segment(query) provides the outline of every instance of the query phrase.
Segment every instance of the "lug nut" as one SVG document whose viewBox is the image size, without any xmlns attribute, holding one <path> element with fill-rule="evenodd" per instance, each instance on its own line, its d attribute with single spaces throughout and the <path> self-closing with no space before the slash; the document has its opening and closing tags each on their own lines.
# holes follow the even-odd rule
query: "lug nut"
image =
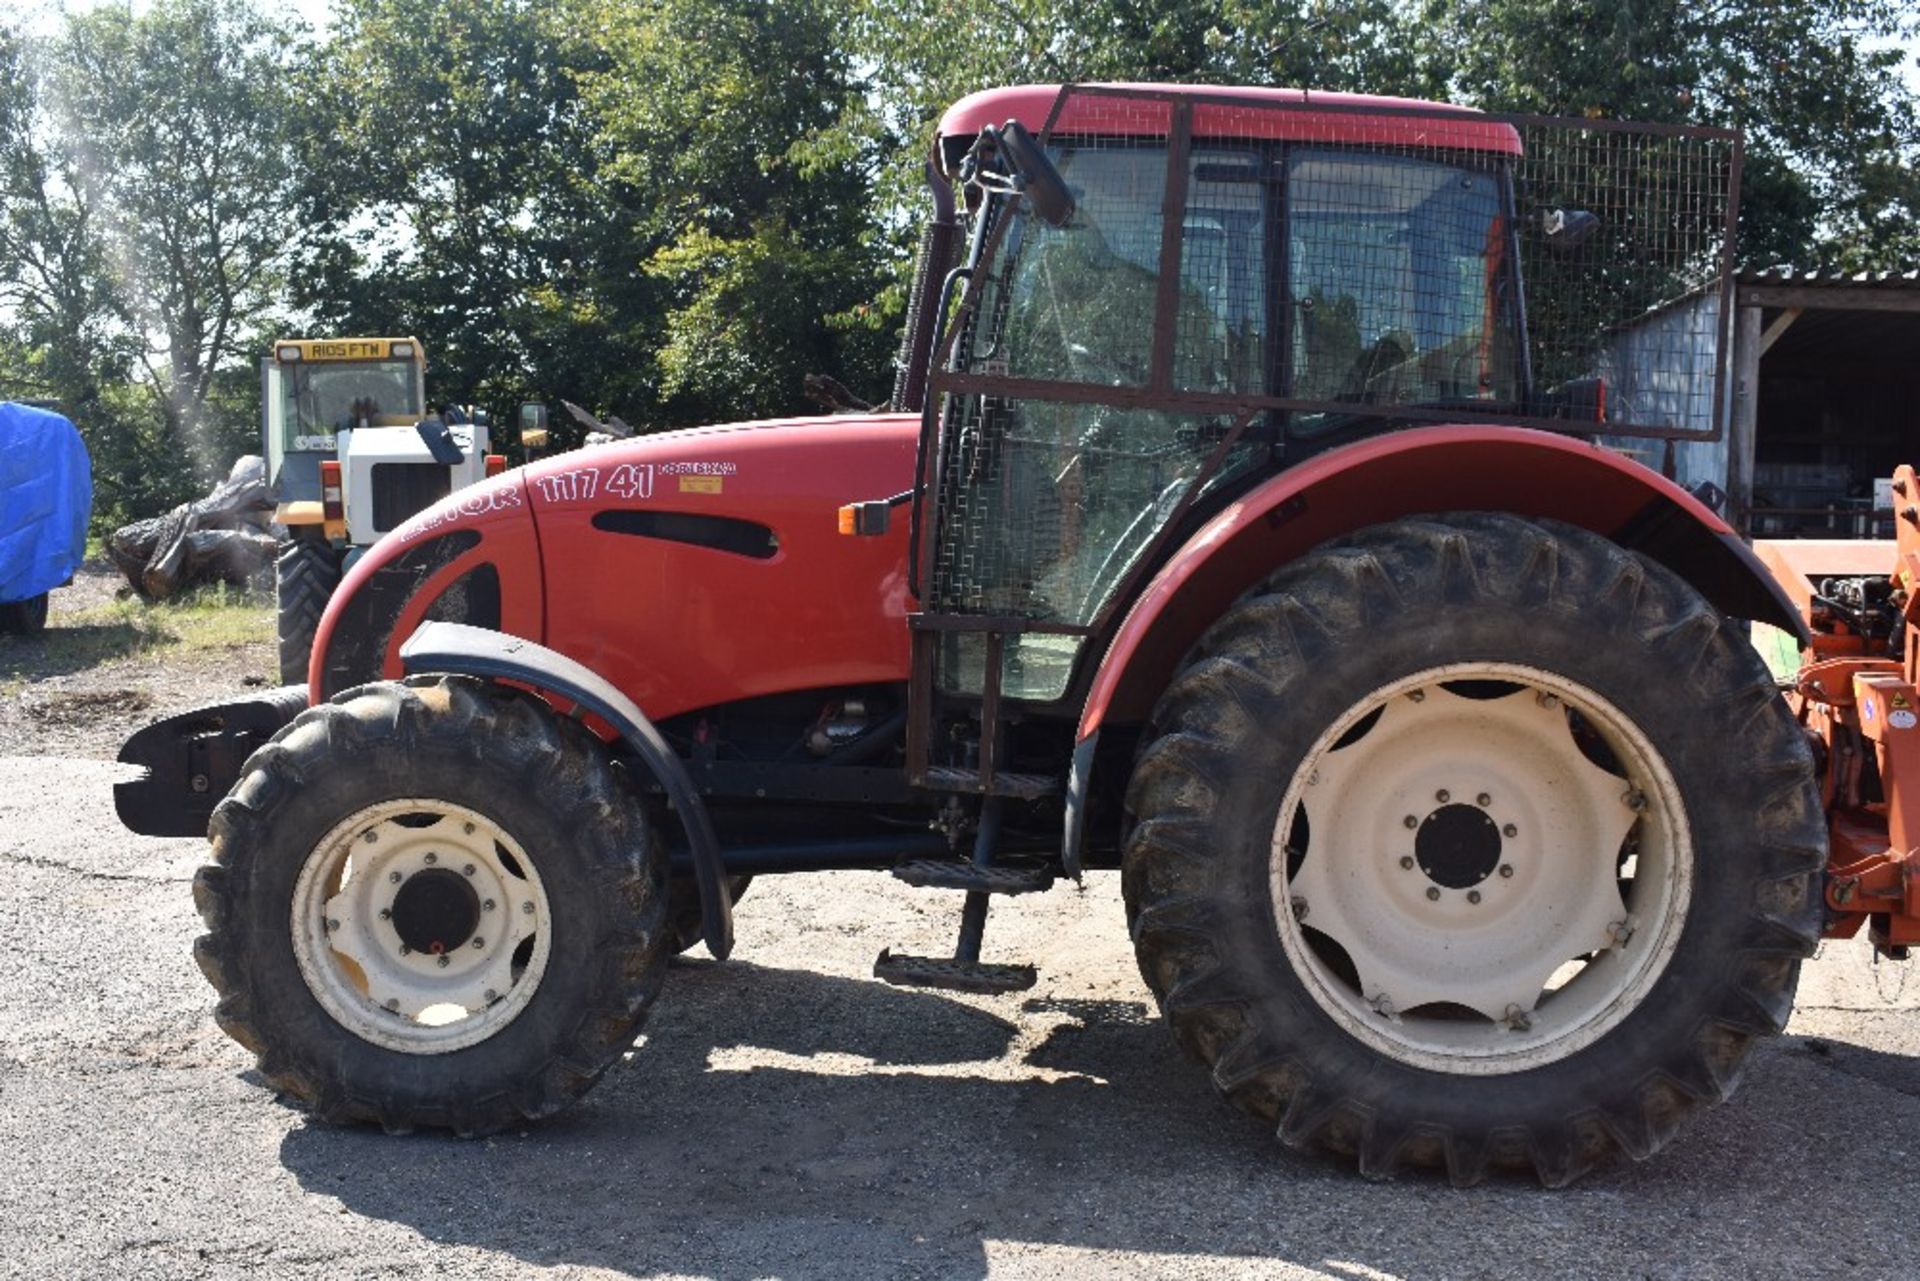
<svg viewBox="0 0 1920 1281">
<path fill-rule="evenodd" d="M 1439 803 L 1444 804 L 1450 802 L 1450 792 L 1444 788 L 1436 792 L 1436 799 Z"/>
<path fill-rule="evenodd" d="M 1516 825 L 1512 824 L 1507 824 L 1502 828 L 1503 835 L 1508 838 L 1512 838 L 1517 837 L 1518 830 Z"/>
<path fill-rule="evenodd" d="M 391 1011 L 398 1011 L 399 1006 L 399 1002 L 397 998 L 390 998 L 385 1003 L 385 1008 Z"/>
<path fill-rule="evenodd" d="M 399 949 L 400 956 L 406 956 L 411 954 L 412 950 L 410 945 L 402 943 Z"/>
<path fill-rule="evenodd" d="M 437 959 L 437 963 L 441 968 L 445 968 L 450 964 L 450 960 L 446 955 L 442 954 Z"/>
<path fill-rule="evenodd" d="M 390 919 L 392 914 L 390 909 L 384 908 L 379 910 L 379 919 L 385 921 Z"/>
<path fill-rule="evenodd" d="M 1539 706 L 1549 709 L 1558 707 L 1560 703 L 1559 698 L 1551 693 L 1542 692 L 1537 695 L 1537 702 Z"/>
<path fill-rule="evenodd" d="M 472 946 L 476 949 L 483 949 L 485 944 L 484 938 L 480 936 L 476 936 L 472 942 Z"/>
<path fill-rule="evenodd" d="M 1511 1004 L 1505 1009 L 1503 1022 L 1509 1030 L 1517 1032 L 1527 1032 L 1532 1026 L 1530 1016 L 1516 1004 Z"/>
<path fill-rule="evenodd" d="M 1429 887 L 1426 892 L 1426 897 L 1431 901 L 1436 901 L 1440 899 L 1441 895 L 1441 891 L 1436 887 Z"/>
<path fill-rule="evenodd" d="M 531 901 L 523 902 L 522 913 L 530 915 L 534 913 L 535 909 L 534 905 Z"/>
<path fill-rule="evenodd" d="M 491 899 L 483 900 L 483 910 L 488 911 L 495 910 L 495 901 Z"/>
<path fill-rule="evenodd" d="M 433 852 L 427 852 L 424 857 L 424 861 L 428 864 L 433 864 L 437 863 L 437 854 Z"/>
<path fill-rule="evenodd" d="M 1628 791 L 1622 798 L 1624 804 L 1630 809 L 1636 812 L 1644 811 L 1647 807 L 1647 801 L 1643 792 L 1636 789 Z"/>
<path fill-rule="evenodd" d="M 340 922 L 336 919 L 327 919 L 325 923 L 326 931 L 333 932 L 340 930 Z"/>
<path fill-rule="evenodd" d="M 1477 890 L 1470 890 L 1467 895 L 1467 899 L 1470 904 L 1479 904 L 1482 899 L 1481 893 Z"/>
<path fill-rule="evenodd" d="M 364 841 L 369 844 L 377 842 L 378 837 L 378 831 L 370 830 L 364 834 Z"/>
<path fill-rule="evenodd" d="M 1422 702 L 1426 696 L 1424 690 L 1417 689 L 1409 692 L 1407 696 L 1411 702 L 1417 703 Z"/>
<path fill-rule="evenodd" d="M 474 833 L 476 829 L 474 823 L 467 822 L 462 824 L 464 833 L 470 835 Z"/>
<path fill-rule="evenodd" d="M 1308 900 L 1301 896 L 1292 896 L 1290 900 L 1291 909 L 1296 921 L 1304 920 L 1308 913 L 1309 907 Z"/>
<path fill-rule="evenodd" d="M 390 882 L 396 884 L 400 883 L 404 877 L 400 871 L 395 871 L 390 873 L 389 878 Z"/>
<path fill-rule="evenodd" d="M 1403 821 L 1405 827 L 1409 829 L 1416 829 L 1419 825 L 1419 821 L 1417 817 L 1413 815 L 1407 815 Z"/>
<path fill-rule="evenodd" d="M 483 998 L 485 1002 L 490 1004 L 498 999 L 498 995 L 496 991 L 492 989 L 487 989 L 484 993 Z"/>
<path fill-rule="evenodd" d="M 475 866 L 470 863 L 463 865 L 463 875 L 470 877 L 475 876 Z"/>
<path fill-rule="evenodd" d="M 1415 864 L 1414 857 L 1407 855 L 1399 858 L 1399 864 L 1402 869 L 1411 870 Z"/>
<path fill-rule="evenodd" d="M 1500 864 L 1498 871 L 1499 875 L 1503 878 L 1510 878 L 1514 875 L 1514 870 L 1511 864 Z"/>
<path fill-rule="evenodd" d="M 1478 805 L 1484 808 L 1490 806 L 1491 802 L 1490 794 L 1482 792 L 1478 795 L 1476 799 Z"/>
</svg>

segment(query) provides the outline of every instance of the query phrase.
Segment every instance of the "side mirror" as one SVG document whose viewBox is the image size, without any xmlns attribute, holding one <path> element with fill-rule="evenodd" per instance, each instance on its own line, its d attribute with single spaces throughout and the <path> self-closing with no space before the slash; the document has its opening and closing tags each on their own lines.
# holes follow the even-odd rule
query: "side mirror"
<svg viewBox="0 0 1920 1281">
<path fill-rule="evenodd" d="M 1076 206 L 1070 190 L 1043 148 L 1025 127 L 1017 121 L 1009 121 L 1000 129 L 999 138 L 1003 151 L 1023 194 L 1036 215 L 1048 225 L 1057 228 L 1065 227 L 1074 214 Z"/>
<path fill-rule="evenodd" d="M 1543 219 L 1547 247 L 1558 253 L 1571 253 L 1592 238 L 1600 230 L 1601 220 L 1597 215 L 1585 210 L 1554 209 L 1546 212 Z"/>
<path fill-rule="evenodd" d="M 519 429 L 520 443 L 524 449 L 533 450 L 544 448 L 548 445 L 550 420 L 548 406 L 539 402 L 524 402 L 519 409 Z"/>
</svg>

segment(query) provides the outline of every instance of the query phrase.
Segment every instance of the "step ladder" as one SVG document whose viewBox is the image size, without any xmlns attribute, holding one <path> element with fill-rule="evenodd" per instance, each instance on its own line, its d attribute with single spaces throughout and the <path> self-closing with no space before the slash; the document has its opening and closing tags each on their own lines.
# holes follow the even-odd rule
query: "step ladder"
<svg viewBox="0 0 1920 1281">
<path fill-rule="evenodd" d="M 992 964 L 979 960 L 991 895 L 1039 892 L 1052 887 L 1054 870 L 1039 862 L 996 862 L 1004 797 L 996 792 L 983 799 L 971 862 L 954 859 L 925 859 L 903 863 L 892 869 L 895 876 L 913 886 L 965 890 L 959 937 L 952 958 L 919 957 L 882 950 L 874 965 L 874 975 L 890 984 L 978 993 L 1007 993 L 1031 989 L 1038 978 L 1032 965 Z"/>
</svg>

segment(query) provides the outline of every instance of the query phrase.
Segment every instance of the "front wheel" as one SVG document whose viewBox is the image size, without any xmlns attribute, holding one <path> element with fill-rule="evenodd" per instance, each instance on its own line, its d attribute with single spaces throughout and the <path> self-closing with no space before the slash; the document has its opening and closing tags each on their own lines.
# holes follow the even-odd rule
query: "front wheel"
<svg viewBox="0 0 1920 1281">
<path fill-rule="evenodd" d="M 1193 651 L 1157 708 L 1130 787 L 1124 884 L 1140 963 L 1178 1035 L 1237 1104 L 1276 1123 L 1285 1142 L 1357 1154 L 1363 1173 L 1384 1177 L 1401 1164 L 1442 1165 L 1462 1184 L 1493 1166 L 1531 1167 L 1550 1186 L 1568 1182 L 1612 1151 L 1648 1156 L 1695 1106 L 1727 1096 L 1753 1039 L 1784 1026 L 1800 960 L 1818 939 L 1823 830 L 1808 750 L 1761 662 L 1736 629 L 1669 572 L 1583 530 L 1503 516 L 1465 515 L 1399 522 L 1366 531 L 1292 564 L 1232 607 Z"/>
<path fill-rule="evenodd" d="M 26 636 L 38 635 L 44 631 L 48 615 L 49 593 L 42 593 L 37 596 L 23 600 L 0 604 L 0 634 L 10 633 Z"/>
<path fill-rule="evenodd" d="M 258 1058 L 261 1072 L 275 1087 L 328 1122 L 375 1121 L 394 1131 L 429 1125 L 480 1134 L 556 1111 L 580 1095 L 630 1046 L 663 978 L 668 947 L 665 860 L 635 799 L 623 790 L 597 739 L 528 694 L 458 676 L 368 685 L 303 713 L 256 754 L 210 823 L 215 860 L 196 875 L 195 898 L 208 927 L 195 955 L 219 994 L 218 1024 Z"/>
<path fill-rule="evenodd" d="M 283 684 L 299 684 L 307 681 L 310 656 L 320 620 L 341 576 L 340 558 L 331 545 L 315 533 L 296 530 L 280 545 L 275 562 L 276 625 L 280 679 Z"/>
</svg>

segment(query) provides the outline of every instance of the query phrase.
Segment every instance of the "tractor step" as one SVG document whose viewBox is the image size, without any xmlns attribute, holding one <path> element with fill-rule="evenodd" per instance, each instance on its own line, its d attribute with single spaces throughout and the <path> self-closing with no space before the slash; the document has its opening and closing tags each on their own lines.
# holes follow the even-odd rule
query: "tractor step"
<svg viewBox="0 0 1920 1281">
<path fill-rule="evenodd" d="M 994 795 L 1035 801 L 1061 792 L 1062 782 L 1055 776 L 1001 771 L 994 773 L 990 788 L 979 771 L 949 766 L 933 766 L 928 769 L 922 785 L 929 790 Z"/>
<path fill-rule="evenodd" d="M 873 974 L 892 985 L 990 994 L 1023 991 L 1034 986 L 1038 976 L 1033 966 L 969 962 L 951 958 L 929 958 L 895 954 L 887 948 L 876 959 Z"/>
<path fill-rule="evenodd" d="M 1045 891 L 1051 887 L 1055 879 L 1053 868 L 1041 863 L 998 863 L 985 867 L 952 859 L 924 859 L 902 863 L 892 868 L 892 874 L 909 885 L 928 888 L 939 888 L 1008 895 Z"/>
</svg>

